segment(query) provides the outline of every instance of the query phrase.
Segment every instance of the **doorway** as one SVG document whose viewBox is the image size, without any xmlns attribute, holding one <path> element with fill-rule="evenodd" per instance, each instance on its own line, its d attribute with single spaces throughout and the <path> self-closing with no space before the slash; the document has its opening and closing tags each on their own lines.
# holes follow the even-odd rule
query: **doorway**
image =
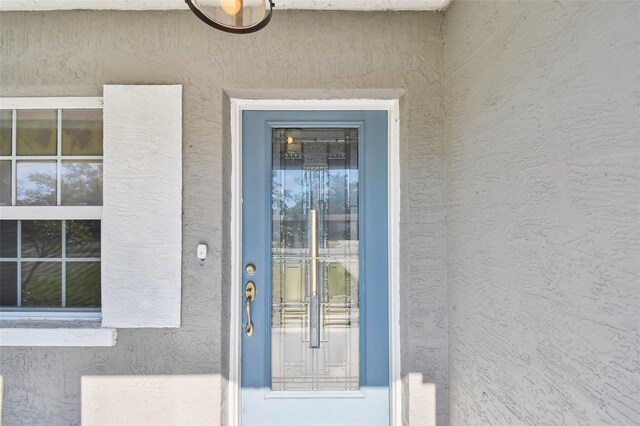
<svg viewBox="0 0 640 426">
<path fill-rule="evenodd" d="M 238 420 L 244 425 L 293 424 L 391 424 L 398 409 L 394 411 L 394 378 L 399 372 L 398 359 L 394 359 L 392 322 L 393 292 L 390 234 L 390 222 L 389 165 L 389 112 L 384 110 L 256 110 L 245 110 L 239 117 L 241 126 L 240 167 L 242 202 L 238 210 L 243 220 L 235 225 L 241 236 L 242 249 L 234 270 L 241 282 L 234 306 L 240 326 L 232 326 L 232 343 L 239 345 L 240 359 L 236 406 Z"/>
</svg>

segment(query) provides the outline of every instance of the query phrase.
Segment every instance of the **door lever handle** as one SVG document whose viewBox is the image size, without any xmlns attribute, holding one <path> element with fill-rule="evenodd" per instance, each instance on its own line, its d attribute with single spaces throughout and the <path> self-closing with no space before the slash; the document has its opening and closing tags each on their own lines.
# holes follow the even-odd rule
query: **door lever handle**
<svg viewBox="0 0 640 426">
<path fill-rule="evenodd" d="M 318 212 L 314 209 L 309 210 L 310 217 L 309 224 L 310 230 L 309 241 L 310 245 L 309 249 L 310 257 L 310 282 L 309 317 L 310 348 L 320 348 L 320 300 L 318 285 L 318 238 L 317 234 L 318 222 Z"/>
<path fill-rule="evenodd" d="M 256 287 L 253 281 L 247 281 L 245 288 L 245 306 L 247 318 L 247 323 L 245 329 L 247 336 L 251 336 L 253 332 L 254 327 L 253 323 L 251 319 L 251 302 L 255 299 L 256 293 Z"/>
</svg>

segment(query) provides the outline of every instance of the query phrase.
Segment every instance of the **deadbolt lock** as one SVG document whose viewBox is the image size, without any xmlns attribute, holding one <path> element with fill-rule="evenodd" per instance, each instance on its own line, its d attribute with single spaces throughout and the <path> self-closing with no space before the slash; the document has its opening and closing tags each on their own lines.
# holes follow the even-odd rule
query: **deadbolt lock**
<svg viewBox="0 0 640 426">
<path fill-rule="evenodd" d="M 248 275 L 252 275 L 254 274 L 256 270 L 256 266 L 253 264 L 252 263 L 248 263 L 245 267 L 245 271 Z"/>
</svg>

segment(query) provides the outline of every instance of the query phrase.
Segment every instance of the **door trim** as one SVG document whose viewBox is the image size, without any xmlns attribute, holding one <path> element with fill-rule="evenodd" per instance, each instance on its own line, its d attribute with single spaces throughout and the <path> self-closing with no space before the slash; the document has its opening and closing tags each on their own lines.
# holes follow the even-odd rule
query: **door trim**
<svg viewBox="0 0 640 426">
<path fill-rule="evenodd" d="M 250 99 L 230 98 L 231 153 L 232 158 L 231 181 L 231 269 L 229 361 L 228 404 L 228 425 L 236 425 L 240 423 L 241 415 L 240 395 L 241 373 L 240 363 L 241 347 L 241 330 L 242 314 L 240 309 L 242 288 L 242 169 L 242 112 L 246 110 L 378 110 L 387 111 L 388 123 L 387 148 L 388 156 L 388 222 L 389 350 L 390 418 L 393 425 L 401 425 L 401 372 L 399 311 L 400 307 L 399 257 L 400 217 L 399 99 Z"/>
</svg>

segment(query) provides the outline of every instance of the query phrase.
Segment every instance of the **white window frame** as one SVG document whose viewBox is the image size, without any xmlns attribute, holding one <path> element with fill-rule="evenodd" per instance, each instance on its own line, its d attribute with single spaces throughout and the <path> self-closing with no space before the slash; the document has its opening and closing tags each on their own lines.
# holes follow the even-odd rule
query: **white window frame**
<svg viewBox="0 0 640 426">
<path fill-rule="evenodd" d="M 61 123 L 62 119 L 61 110 L 78 109 L 103 109 L 103 97 L 22 97 L 20 98 L 0 98 L 0 109 L 12 109 L 12 151 L 11 155 L 12 167 L 12 204 L 15 204 L 16 190 L 15 182 L 16 178 L 16 172 L 15 162 L 24 156 L 16 156 L 16 132 L 17 110 L 25 109 L 32 110 L 57 110 L 57 151 L 55 156 L 47 156 L 46 159 L 56 158 L 58 170 L 62 160 L 80 158 L 84 160 L 90 159 L 103 160 L 103 156 L 62 156 L 61 149 Z M 102 220 L 103 206 L 13 206 L 0 206 L 0 219 L 5 220 Z M 100 321 L 102 317 L 101 310 L 84 311 L 80 309 L 68 308 L 43 308 L 37 309 L 10 308 L 0 311 L 0 321 Z M 57 190 L 58 204 L 60 204 L 61 188 L 61 179 L 57 179 Z M 23 159 L 36 160 L 46 157 L 28 156 Z"/>
</svg>

